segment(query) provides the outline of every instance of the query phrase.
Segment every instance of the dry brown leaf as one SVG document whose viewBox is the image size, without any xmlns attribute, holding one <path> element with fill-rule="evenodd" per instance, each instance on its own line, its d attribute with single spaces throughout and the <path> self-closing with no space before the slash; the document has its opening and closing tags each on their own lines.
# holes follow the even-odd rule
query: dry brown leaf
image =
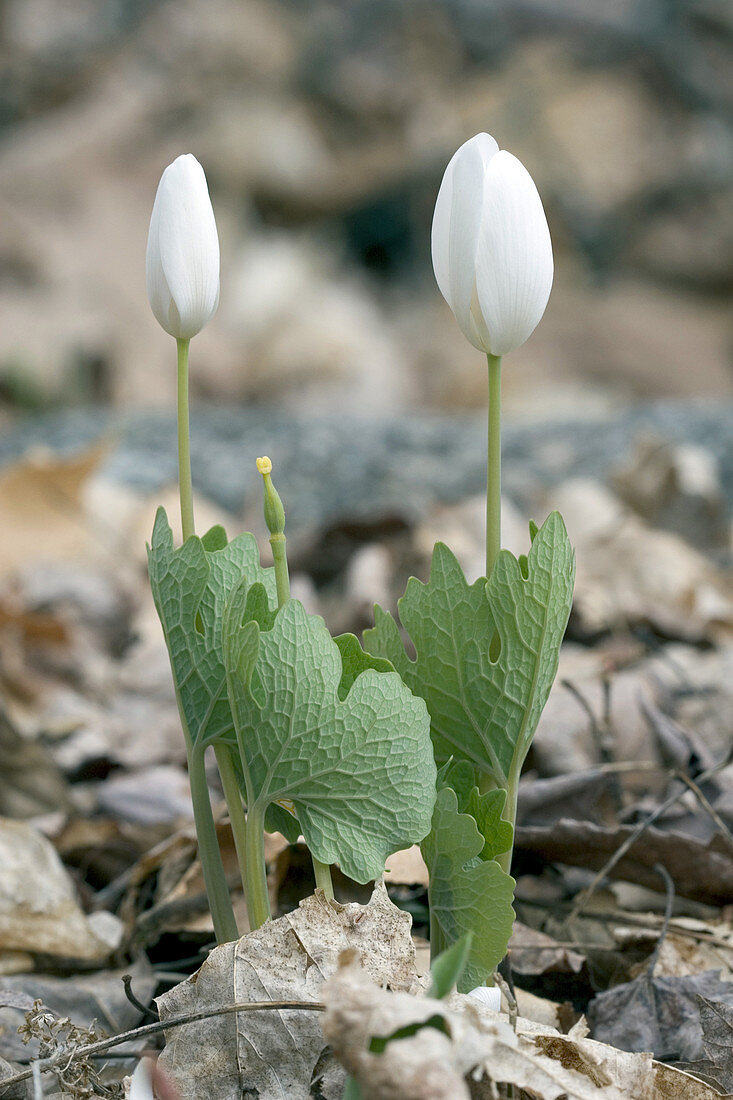
<svg viewBox="0 0 733 1100">
<path fill-rule="evenodd" d="M 586 961 L 583 955 L 559 944 L 550 936 L 515 920 L 509 945 L 512 970 L 521 974 L 534 976 L 543 974 L 549 971 L 556 973 L 579 973 Z"/>
<path fill-rule="evenodd" d="M 95 446 L 71 458 L 63 458 L 43 452 L 30 453 L 0 472 L 0 514 L 3 526 L 3 538 L 0 547 L 0 575 L 12 572 L 17 568 L 52 555 L 54 560 L 79 558 L 87 555 L 92 544 L 92 536 L 82 497 L 85 485 L 100 465 L 107 452 L 107 445 Z"/>
<path fill-rule="evenodd" d="M 101 961 L 110 956 L 112 946 L 97 934 L 94 923 L 88 919 L 79 907 L 72 882 L 52 845 L 43 835 L 25 823 L 0 818 L 0 865 L 4 869 L 0 879 L 0 948 L 86 961 Z"/>
<path fill-rule="evenodd" d="M 182 1013 L 247 1001 L 270 1000 L 320 1000 L 323 983 L 336 971 L 340 952 L 353 947 L 362 954 L 371 980 L 404 990 L 419 989 L 409 916 L 390 903 L 384 886 L 377 886 L 368 905 L 328 903 L 320 893 L 305 899 L 297 910 L 232 943 L 215 948 L 198 973 L 157 1000 L 162 1020 Z M 186 1100 L 239 1100 L 243 1094 L 260 1096 L 260 1100 L 309 1098 L 312 1077 L 330 1071 L 317 1012 L 290 1010 L 223 1015 L 170 1031 L 161 1064 Z M 321 1096 L 340 1100 L 344 1076 L 337 1072 L 333 1084 L 320 1081 Z"/>
<path fill-rule="evenodd" d="M 650 527 L 601 484 L 589 479 L 575 479 L 565 483 L 554 492 L 553 505 L 563 514 L 577 557 L 577 576 L 574 597 L 574 612 L 587 630 L 593 633 L 609 629 L 625 628 L 634 623 L 650 623 L 665 635 L 698 640 L 729 633 L 733 624 L 733 593 L 729 577 L 676 535 Z"/>
<path fill-rule="evenodd" d="M 654 870 L 655 864 L 660 863 L 669 871 L 678 894 L 710 905 L 719 906 L 727 904 L 733 896 L 733 848 L 724 836 L 716 835 L 707 843 L 687 835 L 649 827 L 609 873 L 610 877 L 630 881 L 657 891 L 661 890 L 661 880 Z M 563 819 L 551 826 L 519 827 L 516 831 L 516 850 L 540 855 L 544 860 L 600 870 L 634 830 L 633 826 L 604 827 L 588 822 Z"/>
<path fill-rule="evenodd" d="M 469 997 L 454 994 L 447 1002 L 389 992 L 374 986 L 356 959 L 350 957 L 323 990 L 327 1008 L 323 1021 L 324 1035 L 360 1086 L 365 1100 L 488 1100 L 497 1096 L 496 1083 L 508 1083 L 527 1091 L 538 1100 L 623 1100 L 715 1100 L 719 1096 L 712 1088 L 673 1068 L 656 1063 L 648 1053 L 629 1054 L 586 1038 L 581 1025 L 570 1035 L 561 1035 L 555 1029 L 519 1019 L 516 1033 L 507 1020 Z M 381 1052 L 369 1049 L 375 1036 L 383 1040 L 393 1036 Z M 396 1037 L 397 1030 L 406 1030 L 408 1034 Z"/>
</svg>

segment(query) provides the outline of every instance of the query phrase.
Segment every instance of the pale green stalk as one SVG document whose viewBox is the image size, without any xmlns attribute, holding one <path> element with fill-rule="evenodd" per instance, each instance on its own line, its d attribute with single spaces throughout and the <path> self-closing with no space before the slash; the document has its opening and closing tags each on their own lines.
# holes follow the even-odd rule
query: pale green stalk
<svg viewBox="0 0 733 1100">
<path fill-rule="evenodd" d="M 257 461 L 258 468 L 263 475 L 265 490 L 265 518 L 270 534 L 270 540 L 273 556 L 278 602 L 280 608 L 290 597 L 290 586 L 285 537 L 285 515 L 281 500 L 271 480 L 272 464 L 268 458 L 264 457 Z M 322 890 L 328 899 L 334 898 L 330 867 L 316 859 L 311 852 L 316 886 Z"/>
<path fill-rule="evenodd" d="M 251 930 L 255 930 L 271 919 L 265 869 L 264 834 L 265 823 L 263 815 L 254 799 L 248 792 L 245 881 L 247 908 Z"/>
<path fill-rule="evenodd" d="M 224 943 L 238 938 L 238 932 L 218 842 L 205 773 L 205 752 L 193 744 L 179 698 L 179 711 L 186 741 L 190 786 L 199 854 L 217 942 Z M 184 542 L 195 533 L 194 522 L 190 451 L 188 364 L 189 340 L 177 339 L 178 380 L 177 393 L 179 479 L 182 531 Z"/>
<path fill-rule="evenodd" d="M 490 577 L 496 558 L 501 547 L 501 357 L 488 354 L 488 380 L 489 384 L 488 415 L 487 509 L 486 514 L 486 577 Z"/>
<path fill-rule="evenodd" d="M 245 883 L 246 854 L 246 818 L 240 790 L 232 755 L 232 751 L 229 745 L 220 742 L 215 744 L 214 750 L 228 811 L 243 888 Z"/>
<path fill-rule="evenodd" d="M 179 481 L 182 532 L 184 543 L 195 531 L 194 520 L 190 450 L 188 361 L 190 340 L 177 338 L 178 370 L 177 400 L 178 410 L 178 447 Z"/>
</svg>

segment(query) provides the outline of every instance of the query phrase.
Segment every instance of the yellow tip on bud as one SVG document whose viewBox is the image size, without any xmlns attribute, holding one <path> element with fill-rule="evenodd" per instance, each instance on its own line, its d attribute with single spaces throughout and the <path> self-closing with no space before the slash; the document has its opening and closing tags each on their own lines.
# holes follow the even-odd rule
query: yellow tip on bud
<svg viewBox="0 0 733 1100">
<path fill-rule="evenodd" d="M 265 456 L 256 459 L 257 469 L 263 476 L 272 472 L 272 463 L 269 457 Z"/>
</svg>

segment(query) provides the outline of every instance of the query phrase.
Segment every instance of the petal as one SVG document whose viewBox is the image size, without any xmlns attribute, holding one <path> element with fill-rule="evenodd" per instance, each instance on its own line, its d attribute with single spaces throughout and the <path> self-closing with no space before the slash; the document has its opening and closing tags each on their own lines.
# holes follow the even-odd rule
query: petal
<svg viewBox="0 0 733 1100">
<path fill-rule="evenodd" d="M 462 145 L 453 156 L 446 169 L 437 198 L 433 220 L 431 242 L 434 271 L 441 292 L 453 311 L 464 335 L 476 345 L 476 330 L 471 321 L 471 305 L 475 283 L 475 258 L 482 213 L 484 176 L 492 159 L 498 153 L 498 145 L 490 135 L 481 132 Z"/>
<path fill-rule="evenodd" d="M 176 335 L 185 338 L 195 335 L 212 317 L 218 305 L 219 291 L 219 245 L 216 225 L 203 168 L 190 153 L 176 159 L 163 173 L 156 198 L 158 209 L 158 243 L 161 268 L 179 319 L 179 330 Z"/>
<path fill-rule="evenodd" d="M 553 279 L 553 260 L 550 234 L 541 200 L 531 176 L 516 157 L 503 150 L 492 159 L 484 179 L 483 211 L 476 258 L 476 286 L 479 311 L 490 336 L 490 351 L 495 355 L 503 355 L 524 343 L 543 315 L 549 296 Z"/>
<path fill-rule="evenodd" d="M 146 283 L 147 293 L 151 308 L 154 315 L 162 327 L 173 336 L 177 335 L 176 331 L 172 331 L 170 325 L 170 310 L 172 302 L 170 291 L 167 284 L 160 259 L 159 236 L 160 190 L 159 186 L 152 212 L 148 236 L 146 255 Z"/>
<path fill-rule="evenodd" d="M 138 1063 L 130 1079 L 130 1083 L 129 1100 L 154 1100 L 152 1088 L 152 1083 L 148 1059 L 142 1058 Z"/>
<path fill-rule="evenodd" d="M 501 990 L 497 986 L 492 987 L 480 986 L 470 991 L 468 995 L 479 1001 L 494 1012 L 499 1012 L 501 1007 Z"/>
</svg>

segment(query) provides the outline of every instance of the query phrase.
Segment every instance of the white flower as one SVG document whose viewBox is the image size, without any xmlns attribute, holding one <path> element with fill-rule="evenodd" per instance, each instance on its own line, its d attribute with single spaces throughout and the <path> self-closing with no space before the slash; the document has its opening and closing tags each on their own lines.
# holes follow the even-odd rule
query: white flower
<svg viewBox="0 0 733 1100">
<path fill-rule="evenodd" d="M 501 1005 L 501 992 L 500 988 L 496 986 L 490 987 L 484 986 L 480 986 L 469 992 L 469 996 L 479 1001 L 488 1008 L 495 1012 L 499 1012 Z"/>
<path fill-rule="evenodd" d="M 129 1080 L 129 1085 L 128 1100 L 154 1100 L 150 1070 L 150 1063 L 147 1058 L 142 1058 L 138 1063 L 134 1071 Z"/>
<path fill-rule="evenodd" d="M 219 244 L 215 220 L 204 172 L 194 155 L 186 154 L 179 157 L 164 170 L 158 187 L 151 217 L 146 256 L 146 277 L 148 298 L 154 315 L 166 332 L 177 338 L 188 339 L 198 333 L 215 313 L 219 299 Z"/>
<path fill-rule="evenodd" d="M 459 148 L 447 166 L 437 198 L 432 227 L 432 257 L 436 280 L 463 333 L 476 348 L 499 357 L 524 344 L 544 313 L 554 277 L 551 239 L 542 203 L 532 178 L 518 159 L 500 148 L 491 136 L 481 132 Z"/>
</svg>

